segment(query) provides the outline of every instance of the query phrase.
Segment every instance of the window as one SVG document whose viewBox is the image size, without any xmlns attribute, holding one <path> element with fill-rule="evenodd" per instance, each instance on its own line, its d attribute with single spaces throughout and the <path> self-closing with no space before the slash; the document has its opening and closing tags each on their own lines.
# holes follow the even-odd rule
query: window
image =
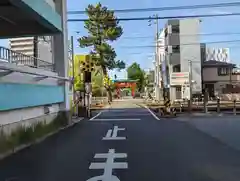
<svg viewBox="0 0 240 181">
<path fill-rule="evenodd" d="M 179 25 L 172 25 L 172 33 L 179 33 L 180 32 L 179 27 Z"/>
<path fill-rule="evenodd" d="M 173 72 L 181 72 L 180 64 L 178 65 L 173 66 Z"/>
<path fill-rule="evenodd" d="M 179 53 L 180 51 L 180 46 L 178 45 L 173 45 L 172 48 L 172 53 Z"/>
<path fill-rule="evenodd" d="M 176 89 L 177 92 L 181 92 L 181 87 L 179 86 L 177 86 Z"/>
<path fill-rule="evenodd" d="M 168 28 L 165 28 L 164 33 L 165 37 L 167 37 L 168 33 Z"/>
<path fill-rule="evenodd" d="M 229 75 L 229 68 L 223 67 L 222 68 L 218 68 L 218 75 L 220 76 L 224 76 Z"/>
<path fill-rule="evenodd" d="M 165 52 L 168 52 L 168 46 L 165 46 Z"/>
</svg>

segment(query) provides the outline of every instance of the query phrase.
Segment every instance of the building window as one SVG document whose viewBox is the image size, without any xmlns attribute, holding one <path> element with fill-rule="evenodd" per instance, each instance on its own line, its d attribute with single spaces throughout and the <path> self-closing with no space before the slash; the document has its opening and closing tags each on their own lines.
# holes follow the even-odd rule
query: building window
<svg viewBox="0 0 240 181">
<path fill-rule="evenodd" d="M 178 65 L 173 66 L 173 72 L 181 72 L 180 64 Z"/>
<path fill-rule="evenodd" d="M 167 37 L 168 33 L 168 28 L 165 28 L 164 33 L 165 37 Z"/>
<path fill-rule="evenodd" d="M 168 46 L 165 46 L 165 52 L 168 52 Z"/>
<path fill-rule="evenodd" d="M 172 52 L 175 53 L 180 53 L 180 46 L 178 45 L 173 45 L 172 48 Z"/>
<path fill-rule="evenodd" d="M 181 92 L 181 87 L 179 86 L 177 86 L 176 89 L 177 92 Z"/>
<path fill-rule="evenodd" d="M 229 75 L 229 68 L 224 67 L 222 68 L 218 68 L 218 75 L 220 76 L 224 76 Z"/>
<path fill-rule="evenodd" d="M 172 25 L 172 33 L 179 33 L 180 32 L 179 27 L 179 25 Z"/>
</svg>

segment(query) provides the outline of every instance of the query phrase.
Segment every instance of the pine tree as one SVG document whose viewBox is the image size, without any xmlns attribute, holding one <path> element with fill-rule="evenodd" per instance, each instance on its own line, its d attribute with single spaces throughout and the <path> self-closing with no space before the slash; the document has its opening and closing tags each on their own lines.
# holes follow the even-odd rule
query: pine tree
<svg viewBox="0 0 240 181">
<path fill-rule="evenodd" d="M 108 75 L 108 70 L 116 69 L 124 69 L 126 64 L 122 61 L 116 59 L 116 53 L 113 47 L 109 43 L 117 40 L 122 34 L 123 30 L 114 14 L 114 11 L 110 10 L 106 7 L 101 5 L 99 2 L 96 6 L 92 5 L 88 5 L 86 9 L 86 13 L 89 19 L 84 22 L 85 26 L 84 26 L 88 31 L 88 35 L 83 37 L 79 39 L 80 47 L 84 48 L 87 47 L 93 47 L 90 53 L 95 61 L 94 62 L 96 66 L 100 66 L 105 77 L 109 76 Z M 112 100 L 111 87 L 106 85 L 105 87 L 108 93 L 109 99 L 111 102 Z"/>
</svg>

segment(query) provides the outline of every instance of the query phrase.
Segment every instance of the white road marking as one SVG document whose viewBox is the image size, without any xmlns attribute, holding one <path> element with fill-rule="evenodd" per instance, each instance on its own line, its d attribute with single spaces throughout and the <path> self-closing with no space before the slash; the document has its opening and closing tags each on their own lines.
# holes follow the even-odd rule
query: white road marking
<svg viewBox="0 0 240 181">
<path fill-rule="evenodd" d="M 119 118 L 120 119 L 117 118 L 113 119 L 115 118 L 112 118 L 108 119 L 90 119 L 90 121 L 123 121 L 127 120 L 129 121 L 133 121 L 142 120 L 139 118 L 121 118 L 123 119 Z"/>
<path fill-rule="evenodd" d="M 108 130 L 108 131 L 106 135 L 106 137 L 111 137 L 112 131 L 112 129 Z"/>
<path fill-rule="evenodd" d="M 114 129 L 109 129 L 105 137 L 104 136 L 102 140 L 126 140 L 126 137 L 118 137 L 117 135 L 118 131 L 123 131 L 126 129 L 124 128 L 118 128 L 118 126 L 114 126 Z"/>
<path fill-rule="evenodd" d="M 91 118 L 89 119 L 92 120 L 96 118 L 102 114 L 102 112 L 106 112 L 108 108 L 109 110 L 110 106 L 111 105 L 107 105 L 104 110 L 100 111 L 98 114 Z"/>
<path fill-rule="evenodd" d="M 101 115 L 102 111 L 101 110 L 98 114 L 91 118 L 89 119 L 92 120 L 96 118 Z"/>
<path fill-rule="evenodd" d="M 160 120 L 160 118 L 159 118 L 146 106 L 144 106 L 150 113 L 156 120 Z"/>
<path fill-rule="evenodd" d="M 120 181 L 120 180 L 117 176 L 113 175 L 113 169 L 127 169 L 128 167 L 128 163 L 126 162 L 115 162 L 115 158 L 127 158 L 127 154 L 125 153 L 115 153 L 115 150 L 110 148 L 108 153 L 99 153 L 95 154 L 94 158 L 106 158 L 106 162 L 104 163 L 94 162 L 90 164 L 89 169 L 103 169 L 104 171 L 103 175 L 93 177 L 87 180 L 88 181 Z"/>
</svg>

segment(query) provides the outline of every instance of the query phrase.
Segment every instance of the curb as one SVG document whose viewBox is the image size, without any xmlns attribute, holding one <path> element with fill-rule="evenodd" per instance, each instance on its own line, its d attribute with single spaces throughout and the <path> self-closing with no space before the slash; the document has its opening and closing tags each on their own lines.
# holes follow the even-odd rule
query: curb
<svg viewBox="0 0 240 181">
<path fill-rule="evenodd" d="M 27 148 L 36 144 L 40 143 L 46 139 L 60 132 L 77 124 L 83 120 L 84 120 L 84 118 L 80 118 L 76 121 L 74 121 L 70 124 L 64 127 L 59 128 L 59 129 L 44 136 L 38 139 L 31 143 L 21 145 L 16 147 L 12 150 L 6 152 L 2 154 L 0 154 L 0 160 L 1 160 L 18 152 Z"/>
</svg>

